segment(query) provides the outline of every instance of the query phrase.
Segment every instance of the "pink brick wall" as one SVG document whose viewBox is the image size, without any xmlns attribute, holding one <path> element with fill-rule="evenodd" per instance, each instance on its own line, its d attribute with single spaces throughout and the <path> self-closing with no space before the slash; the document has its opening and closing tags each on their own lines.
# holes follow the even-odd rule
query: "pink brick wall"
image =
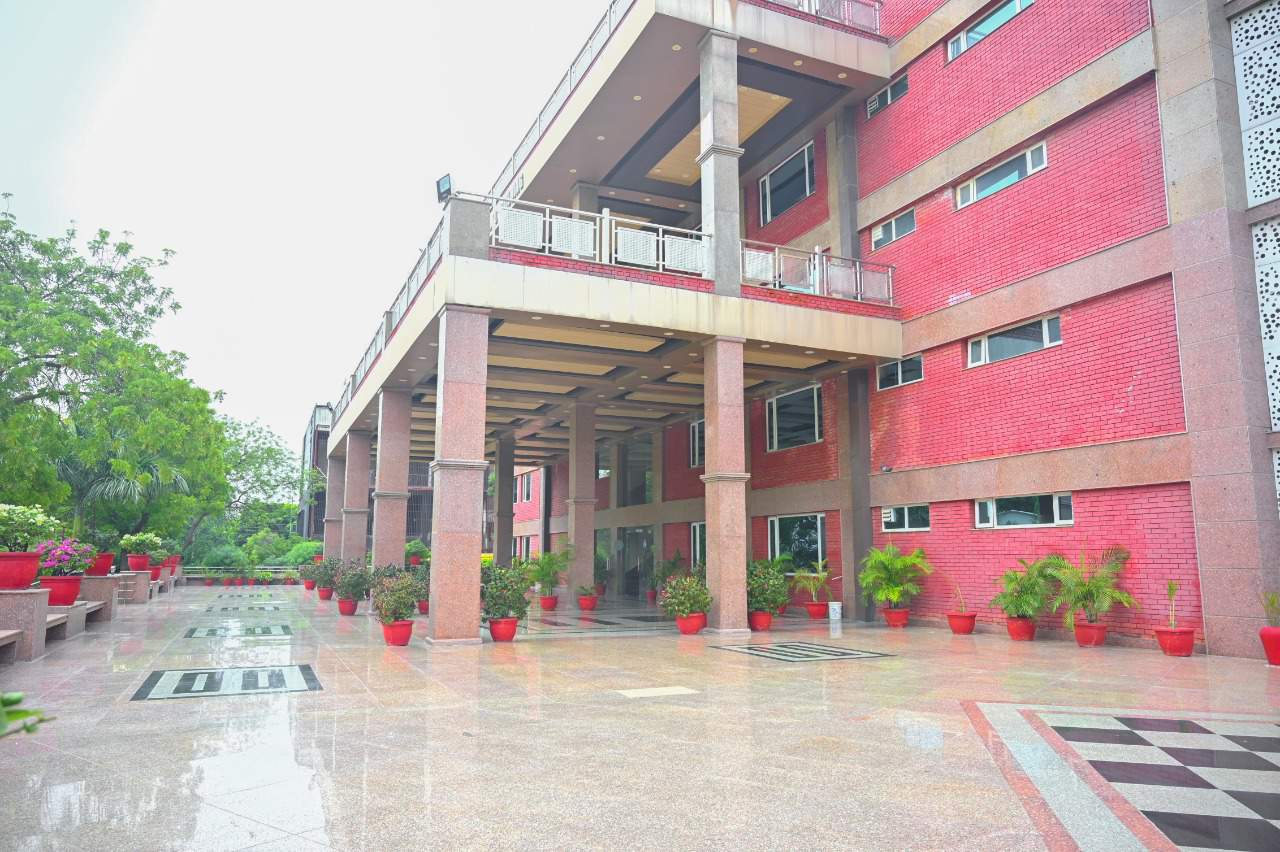
<svg viewBox="0 0 1280 852">
<path fill-rule="evenodd" d="M 535 468 L 519 475 L 516 479 L 516 494 L 517 500 L 513 507 L 514 511 L 514 521 L 518 523 L 527 521 L 538 520 L 541 516 L 542 482 L 542 475 L 540 469 Z M 526 501 L 522 499 L 524 492 L 524 482 L 527 477 L 530 490 L 530 499 Z"/>
<path fill-rule="evenodd" d="M 952 580 L 960 586 L 969 610 L 979 613 L 979 621 L 1003 624 L 1004 614 L 988 604 L 998 590 L 996 580 L 1005 570 L 1018 567 L 1018 558 L 1035 559 L 1056 551 L 1076 562 L 1084 548 L 1092 559 L 1108 546 L 1119 544 L 1133 553 L 1120 584 L 1138 599 L 1140 609 L 1117 608 L 1102 621 L 1114 632 L 1151 639 L 1151 627 L 1163 625 L 1168 614 L 1164 587 L 1170 578 L 1182 584 L 1178 598 L 1180 626 L 1202 627 L 1190 489 L 1188 482 L 1152 486 L 1074 492 L 1073 501 L 1075 523 L 1073 527 L 974 530 L 972 501 L 939 502 L 931 505 L 931 532 L 883 534 L 877 508 L 873 510 L 873 540 L 878 547 L 890 540 L 902 549 L 923 548 L 936 572 L 925 580 L 925 593 L 912 604 L 912 611 L 924 616 L 940 617 L 953 608 Z M 1040 619 L 1043 625 L 1061 627 L 1061 614 Z"/>
<path fill-rule="evenodd" d="M 700 477 L 706 471 L 704 466 L 690 468 L 690 428 L 687 421 L 665 428 L 663 444 L 663 491 L 662 500 L 667 501 L 704 497 L 705 489 Z"/>
<path fill-rule="evenodd" d="M 1062 345 L 975 368 L 967 368 L 965 339 L 924 352 L 924 381 L 876 392 L 874 376 L 870 401 L 872 471 L 886 465 L 901 469 L 1183 431 L 1185 426 L 1172 282 L 1165 278 L 1072 306 L 1060 311 Z"/>
<path fill-rule="evenodd" d="M 818 506 L 797 506 L 787 514 L 825 513 L 824 527 L 825 533 L 825 554 L 827 561 L 827 569 L 830 573 L 829 586 L 830 599 L 840 601 L 843 596 L 843 565 L 841 554 L 840 511 L 833 509 L 828 509 Z M 752 516 L 751 521 L 751 559 L 768 559 L 768 516 Z M 806 591 L 792 594 L 792 602 L 797 604 L 810 600 Z"/>
<path fill-rule="evenodd" d="M 946 0 L 885 0 L 881 7 L 880 22 L 880 32 L 893 41 L 898 40 L 944 3 Z"/>
<path fill-rule="evenodd" d="M 1167 220 L 1155 83 L 1149 79 L 1054 129 L 1047 137 L 1047 168 L 963 209 L 956 211 L 950 186 L 916 202 L 917 231 L 871 253 L 869 228 L 861 236 L 867 259 L 895 265 L 895 296 L 905 319 L 937 309 L 1166 226 Z M 992 161 L 1000 162 L 1019 147 Z"/>
<path fill-rule="evenodd" d="M 751 401 L 749 405 L 749 418 L 751 442 L 751 489 L 757 490 L 806 482 L 834 479 L 839 476 L 837 410 L 845 404 L 836 382 L 830 379 L 822 382 L 824 426 L 822 442 L 771 452 L 766 452 L 765 411 L 765 400 Z"/>
<path fill-rule="evenodd" d="M 745 198 L 744 214 L 746 235 L 749 239 L 785 245 L 807 233 L 827 221 L 830 216 L 827 178 L 828 164 L 825 127 L 818 130 L 814 139 L 814 193 L 763 226 L 760 222 L 760 189 L 758 180 L 748 181 L 744 184 Z M 790 156 L 790 151 L 783 156 Z"/>
<path fill-rule="evenodd" d="M 678 550 L 686 565 L 688 564 L 692 548 L 691 523 L 665 523 L 662 529 L 662 559 L 672 559 Z"/>
<path fill-rule="evenodd" d="M 945 38 L 908 66 L 909 93 L 868 120 L 864 109 L 859 109 L 858 136 L 859 190 L 864 196 L 935 155 L 1149 27 L 1148 0 L 1111 0 L 1105 4 L 1077 2 L 1035 3 L 954 61 L 947 63 Z M 903 33 L 939 4 L 936 0 L 913 0 L 886 5 L 886 25 Z"/>
</svg>

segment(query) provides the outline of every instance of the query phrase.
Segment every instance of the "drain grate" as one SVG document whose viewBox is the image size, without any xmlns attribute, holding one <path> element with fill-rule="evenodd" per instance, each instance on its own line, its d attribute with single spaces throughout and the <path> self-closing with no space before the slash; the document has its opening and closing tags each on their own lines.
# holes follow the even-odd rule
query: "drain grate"
<svg viewBox="0 0 1280 852">
<path fill-rule="evenodd" d="M 276 612 L 284 610 L 283 606 L 274 605 L 258 605 L 240 606 L 224 606 L 220 607 L 212 606 L 205 609 L 204 612 L 238 612 L 242 611 L 251 612 Z"/>
<path fill-rule="evenodd" d="M 290 627 L 286 625 L 268 625 L 266 626 L 247 626 L 242 628 L 222 627 L 209 627 L 191 628 L 186 631 L 183 638 L 214 638 L 237 637 L 280 636 L 288 636 L 292 635 Z"/>
<path fill-rule="evenodd" d="M 893 655 L 835 646 L 831 646 L 808 642 L 784 642 L 782 643 L 719 646 L 712 646 L 720 649 L 783 662 L 813 662 L 835 660 L 850 660 L 888 657 Z"/>
<path fill-rule="evenodd" d="M 236 668 L 152 671 L 130 701 L 209 697 L 218 696 L 316 691 L 322 688 L 311 667 L 306 664 L 274 667 Z"/>
</svg>

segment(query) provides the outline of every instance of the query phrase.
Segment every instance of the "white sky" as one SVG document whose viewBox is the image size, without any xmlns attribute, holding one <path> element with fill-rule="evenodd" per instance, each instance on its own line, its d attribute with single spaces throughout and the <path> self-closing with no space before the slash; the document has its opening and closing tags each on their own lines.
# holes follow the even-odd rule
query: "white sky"
<svg viewBox="0 0 1280 852">
<path fill-rule="evenodd" d="M 100 227 L 132 231 L 139 248 L 154 255 L 166 246 L 179 252 L 160 280 L 174 289 L 184 309 L 156 330 L 160 345 L 189 354 L 189 375 L 202 386 L 227 392 L 222 411 L 243 419 L 261 418 L 296 449 L 313 403 L 334 400 L 439 218 L 433 181 L 448 171 L 459 189 L 485 192 L 605 9 L 605 0 L 448 0 L 335 2 L 260 0 L 0 0 L 0 190 L 16 194 L 9 204 L 22 228 L 41 234 L 58 233 L 73 219 L 86 234 Z"/>
</svg>

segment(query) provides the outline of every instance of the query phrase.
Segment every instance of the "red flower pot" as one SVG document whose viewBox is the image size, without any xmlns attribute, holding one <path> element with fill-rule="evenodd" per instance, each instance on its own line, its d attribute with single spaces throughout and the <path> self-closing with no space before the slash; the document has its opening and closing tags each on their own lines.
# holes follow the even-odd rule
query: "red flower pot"
<svg viewBox="0 0 1280 852">
<path fill-rule="evenodd" d="M 425 599 L 417 601 L 418 613 L 425 615 L 429 615 L 429 599 Z"/>
<path fill-rule="evenodd" d="M 1259 635 L 1269 666 L 1280 666 L 1280 627 L 1266 626 L 1259 629 Z"/>
<path fill-rule="evenodd" d="M 284 583 L 286 585 L 295 585 L 297 581 L 291 577 L 289 578 L 285 578 Z"/>
<path fill-rule="evenodd" d="M 539 600 L 540 608 L 544 611 L 551 611 L 555 610 L 558 602 L 558 596 L 554 595 L 549 596 L 539 596 Z"/>
<path fill-rule="evenodd" d="M 1006 625 L 1008 634 L 1011 639 L 1017 641 L 1030 641 L 1034 640 L 1036 629 L 1036 624 L 1033 619 L 1025 617 L 1007 617 Z"/>
<path fill-rule="evenodd" d="M 1080 647 L 1094 647 L 1104 645 L 1106 638 L 1106 629 L 1105 625 L 1077 622 L 1074 627 L 1075 638 Z"/>
<path fill-rule="evenodd" d="M 649 605 L 655 605 L 657 598 L 657 590 L 651 589 L 646 590 L 646 600 Z"/>
<path fill-rule="evenodd" d="M 204 586 L 213 586 L 214 582 L 213 578 L 207 576 L 204 580 Z"/>
<path fill-rule="evenodd" d="M 1155 632 L 1160 648 L 1164 654 L 1170 656 L 1187 657 L 1193 655 L 1194 645 L 1195 629 L 1186 627 L 1178 628 L 1156 627 Z"/>
<path fill-rule="evenodd" d="M 245 578 L 237 577 L 234 581 L 234 586 L 240 587 L 245 585 Z"/>
<path fill-rule="evenodd" d="M 787 610 L 788 604 L 783 604 L 776 610 L 776 614 L 780 616 L 784 614 Z"/>
<path fill-rule="evenodd" d="M 417 566 L 421 565 L 421 556 L 417 555 L 413 555 L 409 557 L 409 564 L 412 566 Z"/>
<path fill-rule="evenodd" d="M 678 630 L 683 635 L 692 635 L 697 633 L 702 630 L 705 624 L 705 613 L 694 613 L 687 616 L 676 616 L 675 619 Z"/>
<path fill-rule="evenodd" d="M 316 586 L 316 580 L 312 579 L 307 579 L 303 581 L 304 589 L 308 591 L 314 590 Z"/>
<path fill-rule="evenodd" d="M 81 586 L 81 576 L 49 576 L 39 578 L 40 587 L 50 589 L 50 594 L 48 602 L 48 606 L 70 606 L 75 602 L 79 594 Z"/>
<path fill-rule="evenodd" d="M 221 582 L 222 586 L 227 587 L 231 586 L 233 583 L 233 578 L 229 577 L 223 577 Z"/>
<path fill-rule="evenodd" d="M 594 592 L 597 597 L 603 597 L 606 592 L 606 585 L 603 583 L 598 583 L 594 585 Z"/>
<path fill-rule="evenodd" d="M 584 595 L 577 598 L 579 608 L 584 611 L 592 611 L 596 609 L 598 598 L 594 595 Z"/>
<path fill-rule="evenodd" d="M 255 578 L 248 578 L 247 583 L 248 586 L 252 586 L 256 585 L 256 581 L 257 582 Z"/>
<path fill-rule="evenodd" d="M 389 624 L 383 623 L 382 628 L 384 640 L 387 645 L 404 646 L 408 644 L 412 636 L 413 620 L 399 620 Z"/>
<path fill-rule="evenodd" d="M 26 589 L 34 582 L 39 570 L 39 554 L 32 552 L 2 552 L 0 556 L 0 589 Z"/>
<path fill-rule="evenodd" d="M 908 624 L 910 611 L 906 608 L 901 608 L 883 607 L 880 611 L 887 625 L 892 628 L 905 628 Z"/>
<path fill-rule="evenodd" d="M 826 619 L 828 616 L 828 602 L 814 602 L 810 601 L 803 604 L 811 619 Z"/>
<path fill-rule="evenodd" d="M 312 558 L 313 564 L 321 564 L 324 558 L 322 554 L 315 554 Z"/>
<path fill-rule="evenodd" d="M 508 642 L 513 640 L 517 630 L 518 620 L 515 618 L 499 618 L 488 620 L 489 629 L 492 640 L 496 642 Z"/>
<path fill-rule="evenodd" d="M 332 587 L 319 587 L 317 590 L 318 596 L 320 600 L 331 600 L 334 591 Z"/>
<path fill-rule="evenodd" d="M 104 576 L 108 575 L 116 557 L 114 553 L 100 553 L 95 556 L 93 564 L 85 572 L 86 576 Z"/>
<path fill-rule="evenodd" d="M 748 622 L 750 630 L 755 631 L 766 631 L 770 630 L 772 621 L 772 612 L 758 610 L 748 612 Z"/>
<path fill-rule="evenodd" d="M 140 572 L 148 570 L 150 566 L 149 556 L 146 554 L 127 554 L 127 563 L 130 571 Z"/>
<path fill-rule="evenodd" d="M 976 613 L 968 612 L 963 613 L 947 613 L 947 617 L 950 628 L 953 633 L 959 635 L 968 635 L 974 632 L 976 621 Z"/>
<path fill-rule="evenodd" d="M 340 614 L 346 616 L 352 616 L 356 614 L 358 605 L 358 601 L 354 599 L 338 599 L 338 609 Z"/>
<path fill-rule="evenodd" d="M 148 566 L 147 570 L 150 572 L 150 579 L 153 581 L 157 581 L 161 579 L 161 575 L 164 566 L 156 565 L 154 566 Z"/>
</svg>

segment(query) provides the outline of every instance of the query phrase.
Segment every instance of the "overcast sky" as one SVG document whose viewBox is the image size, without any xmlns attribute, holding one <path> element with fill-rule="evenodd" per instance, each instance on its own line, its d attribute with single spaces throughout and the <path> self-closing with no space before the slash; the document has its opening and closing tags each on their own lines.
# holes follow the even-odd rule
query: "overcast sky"
<svg viewBox="0 0 1280 852">
<path fill-rule="evenodd" d="M 0 190 L 15 193 L 9 204 L 21 228 L 45 235 L 62 231 L 73 219 L 85 234 L 99 227 L 132 231 L 141 250 L 155 254 L 167 246 L 178 254 L 161 281 L 174 289 L 184 308 L 157 328 L 160 345 L 189 354 L 189 374 L 197 383 L 227 394 L 221 410 L 242 419 L 260 418 L 297 449 L 313 403 L 334 400 L 439 218 L 433 181 L 449 171 L 457 188 L 485 192 L 605 9 L 605 0 L 444 0 L 335 2 L 268 0 L 0 0 Z"/>
</svg>

